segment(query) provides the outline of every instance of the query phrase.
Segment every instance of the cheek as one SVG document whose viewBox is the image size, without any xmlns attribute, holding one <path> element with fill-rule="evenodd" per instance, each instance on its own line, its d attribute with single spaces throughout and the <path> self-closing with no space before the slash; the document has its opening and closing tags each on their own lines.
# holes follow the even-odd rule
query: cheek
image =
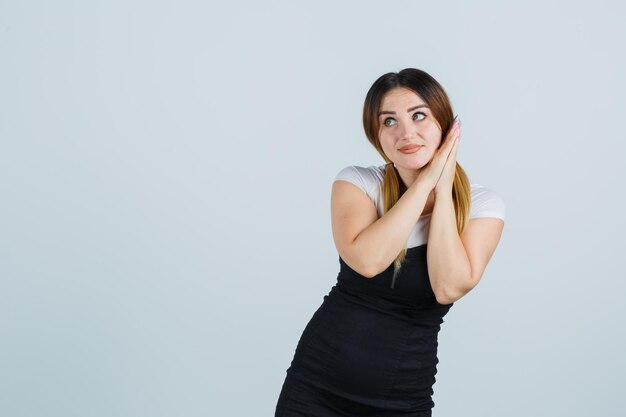
<svg viewBox="0 0 626 417">
<path fill-rule="evenodd" d="M 442 138 L 440 131 L 436 130 L 435 130 L 431 136 L 429 141 L 432 145 L 431 146 L 436 149 L 440 148 L 443 143 Z"/>
<path fill-rule="evenodd" d="M 384 136 L 379 136 L 379 140 L 382 148 L 386 151 L 393 149 L 394 145 L 393 140 L 390 138 L 383 135 Z"/>
</svg>

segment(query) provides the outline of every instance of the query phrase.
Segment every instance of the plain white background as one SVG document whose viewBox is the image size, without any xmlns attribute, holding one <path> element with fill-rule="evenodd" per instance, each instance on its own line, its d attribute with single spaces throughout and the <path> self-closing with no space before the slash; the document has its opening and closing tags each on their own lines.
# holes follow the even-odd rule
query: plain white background
<svg viewBox="0 0 626 417">
<path fill-rule="evenodd" d="M 345 166 L 383 163 L 366 139 L 360 119 L 367 88 L 382 74 L 412 66 L 427 71 L 443 85 L 464 125 L 457 158 L 472 180 L 500 192 L 508 211 L 502 240 L 479 285 L 451 308 L 441 328 L 434 417 L 611 416 L 623 413 L 626 378 L 624 215 L 624 95 L 624 7 L 620 1 L 477 1 L 228 2 L 136 1 L 96 2 L 1 1 L 0 12 L 0 416 L 271 416 L 301 332 L 336 280 L 339 265 L 330 227 L 330 191 L 334 175 Z"/>
</svg>

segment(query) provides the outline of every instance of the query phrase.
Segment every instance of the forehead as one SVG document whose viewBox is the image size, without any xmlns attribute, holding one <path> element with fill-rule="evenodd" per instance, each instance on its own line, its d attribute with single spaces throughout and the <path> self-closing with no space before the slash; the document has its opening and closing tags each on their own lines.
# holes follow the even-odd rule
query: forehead
<svg viewBox="0 0 626 417">
<path fill-rule="evenodd" d="M 395 88 L 387 92 L 384 96 L 381 102 L 381 110 L 393 110 L 398 107 L 402 109 L 421 104 L 426 104 L 418 94 L 406 88 L 401 87 L 399 88 Z"/>
</svg>

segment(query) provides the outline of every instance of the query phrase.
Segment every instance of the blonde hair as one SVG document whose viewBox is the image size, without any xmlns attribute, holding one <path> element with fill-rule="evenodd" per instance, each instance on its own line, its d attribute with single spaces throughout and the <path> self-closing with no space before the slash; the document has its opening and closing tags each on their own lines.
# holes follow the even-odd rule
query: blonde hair
<svg viewBox="0 0 626 417">
<path fill-rule="evenodd" d="M 419 95 L 430 108 L 431 112 L 442 128 L 442 145 L 452 126 L 454 118 L 451 104 L 444 89 L 432 76 L 421 70 L 413 68 L 406 68 L 397 73 L 390 72 L 379 77 L 370 88 L 366 96 L 363 111 L 363 126 L 368 140 L 383 158 L 387 164 L 383 174 L 382 193 L 383 213 L 388 212 L 396 203 L 406 190 L 405 186 L 392 162 L 386 157 L 379 140 L 379 133 L 380 125 L 378 114 L 384 96 L 390 89 L 401 87 L 409 89 Z M 468 177 L 457 161 L 454 178 L 452 193 L 456 217 L 457 230 L 460 235 L 463 231 L 469 218 L 471 199 L 471 189 Z M 404 247 L 394 261 L 394 275 L 398 273 L 408 251 Z"/>
</svg>

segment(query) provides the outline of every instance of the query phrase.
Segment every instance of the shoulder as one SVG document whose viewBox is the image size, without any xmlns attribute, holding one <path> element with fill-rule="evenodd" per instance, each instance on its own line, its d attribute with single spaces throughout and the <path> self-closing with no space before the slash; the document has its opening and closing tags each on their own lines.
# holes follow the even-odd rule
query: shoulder
<svg viewBox="0 0 626 417">
<path fill-rule="evenodd" d="M 504 200 L 500 194 L 492 188 L 476 183 L 471 183 L 471 198 L 470 219 L 474 218 L 495 217 L 504 220 L 505 218 L 505 205 Z"/>
<path fill-rule="evenodd" d="M 335 176 L 334 181 L 338 180 L 342 180 L 350 182 L 360 188 L 365 192 L 369 194 L 382 183 L 385 165 L 380 166 L 372 165 L 366 167 L 355 165 L 347 166 L 340 170 Z"/>
</svg>

